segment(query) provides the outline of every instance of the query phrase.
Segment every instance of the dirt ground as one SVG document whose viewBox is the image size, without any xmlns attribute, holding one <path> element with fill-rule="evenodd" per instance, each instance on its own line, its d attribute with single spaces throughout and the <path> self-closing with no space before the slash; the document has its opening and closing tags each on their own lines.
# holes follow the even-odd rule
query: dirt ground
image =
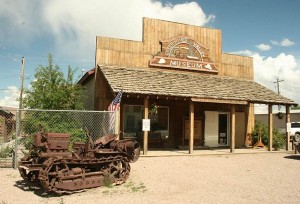
<svg viewBox="0 0 300 204">
<path fill-rule="evenodd" d="M 131 164 L 131 173 L 129 178 L 125 184 L 119 186 L 107 187 L 101 187 L 87 190 L 83 192 L 70 195 L 56 196 L 43 195 L 43 192 L 39 189 L 29 189 L 29 187 L 22 179 L 19 175 L 18 171 L 13 169 L 0 169 L 0 203 L 4 204 L 13 203 L 52 203 L 59 204 L 92 203 L 193 203 L 299 203 L 300 199 L 300 155 L 295 155 L 284 152 L 279 153 L 243 154 L 217 155 L 191 156 L 163 157 L 142 157 L 135 163 Z"/>
</svg>

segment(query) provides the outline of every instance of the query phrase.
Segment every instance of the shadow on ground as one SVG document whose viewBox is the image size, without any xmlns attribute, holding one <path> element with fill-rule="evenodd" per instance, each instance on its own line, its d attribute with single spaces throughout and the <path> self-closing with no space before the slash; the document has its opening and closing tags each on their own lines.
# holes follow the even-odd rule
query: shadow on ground
<svg viewBox="0 0 300 204">
<path fill-rule="evenodd" d="M 286 156 L 283 158 L 289 159 L 300 160 L 300 154 L 298 155 L 292 155 Z"/>
<path fill-rule="evenodd" d="M 20 189 L 24 191 L 31 191 L 35 194 L 41 197 L 59 197 L 59 195 L 53 194 L 49 194 L 44 191 L 41 187 L 37 186 L 32 183 L 27 182 L 23 180 L 19 180 L 18 182 L 17 180 L 14 186 L 19 188 Z"/>
</svg>

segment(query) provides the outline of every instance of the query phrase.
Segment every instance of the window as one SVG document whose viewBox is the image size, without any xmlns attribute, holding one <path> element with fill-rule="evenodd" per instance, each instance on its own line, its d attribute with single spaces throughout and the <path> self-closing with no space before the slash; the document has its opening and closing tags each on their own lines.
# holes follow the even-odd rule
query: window
<svg viewBox="0 0 300 204">
<path fill-rule="evenodd" d="M 138 105 L 124 105 L 124 112 L 123 119 L 124 123 L 123 127 L 124 137 L 135 137 L 142 132 L 142 120 L 144 117 L 144 106 Z M 164 137 L 168 136 L 169 132 L 169 108 L 165 106 L 155 106 L 155 110 L 150 111 L 151 107 L 150 105 L 149 110 L 149 117 L 151 124 L 150 128 L 150 132 L 160 132 L 162 137 Z"/>
<path fill-rule="evenodd" d="M 299 128 L 300 127 L 300 123 L 294 122 L 292 124 L 291 122 L 291 127 L 294 128 Z"/>
<path fill-rule="evenodd" d="M 123 118 L 124 124 L 124 128 L 123 132 L 125 133 L 124 136 L 125 137 L 136 137 L 136 134 L 141 131 L 142 131 L 142 127 L 143 111 L 143 106 L 137 105 L 125 105 L 124 108 L 124 114 Z"/>
</svg>

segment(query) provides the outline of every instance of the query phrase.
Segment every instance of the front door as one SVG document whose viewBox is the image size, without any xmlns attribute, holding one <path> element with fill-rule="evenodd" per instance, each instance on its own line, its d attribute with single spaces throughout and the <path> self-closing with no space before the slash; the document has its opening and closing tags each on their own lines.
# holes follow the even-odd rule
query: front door
<svg viewBox="0 0 300 204">
<path fill-rule="evenodd" d="M 219 123 L 218 117 L 219 113 L 215 111 L 205 111 L 205 134 L 204 145 L 210 147 L 218 147 L 218 121 Z"/>
<path fill-rule="evenodd" d="M 219 131 L 218 136 L 218 144 L 221 145 L 227 145 L 228 143 L 228 114 L 226 113 L 219 113 L 219 118 L 218 133 Z"/>
</svg>

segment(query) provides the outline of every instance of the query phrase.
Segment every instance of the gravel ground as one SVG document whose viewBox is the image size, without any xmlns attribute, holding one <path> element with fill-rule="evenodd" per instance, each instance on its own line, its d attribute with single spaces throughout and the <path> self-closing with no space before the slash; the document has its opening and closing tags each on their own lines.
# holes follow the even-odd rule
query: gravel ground
<svg viewBox="0 0 300 204">
<path fill-rule="evenodd" d="M 12 169 L 0 169 L 0 203 L 54 203 L 58 204 L 91 203 L 200 203 L 300 203 L 300 155 L 294 155 L 286 153 L 262 153 L 260 154 L 241 154 L 219 155 L 193 156 L 161 157 L 142 157 L 135 163 L 131 164 L 131 173 L 129 178 L 125 184 L 119 186 L 107 187 L 101 187 L 87 190 L 83 192 L 70 195 L 58 196 L 43 196 L 41 190 L 29 190 L 27 184 L 23 182 L 17 171 Z"/>
</svg>

